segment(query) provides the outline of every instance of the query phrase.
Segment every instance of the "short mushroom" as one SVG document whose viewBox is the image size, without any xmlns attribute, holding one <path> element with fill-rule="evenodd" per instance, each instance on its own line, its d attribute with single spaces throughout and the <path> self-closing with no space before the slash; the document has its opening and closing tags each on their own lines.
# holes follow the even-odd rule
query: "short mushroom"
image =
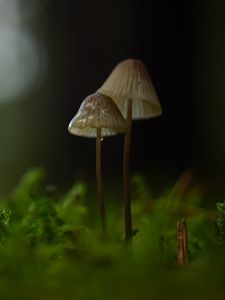
<svg viewBox="0 0 225 300">
<path fill-rule="evenodd" d="M 159 116 L 162 112 L 161 106 L 147 69 L 142 61 L 135 59 L 128 59 L 121 62 L 117 65 L 98 91 L 100 93 L 111 97 L 120 109 L 123 115 L 127 120 L 128 125 L 126 130 L 124 146 L 124 182 L 125 204 L 125 234 L 126 240 L 131 240 L 133 235 L 132 227 L 131 208 L 131 194 L 130 171 L 130 149 L 131 139 L 132 119 L 145 119 Z"/>
<path fill-rule="evenodd" d="M 100 208 L 101 222 L 103 234 L 104 236 L 106 232 L 106 220 L 105 205 L 104 201 L 102 180 L 101 163 L 101 143 L 102 137 L 114 135 L 120 133 L 125 132 L 127 124 L 118 108 L 111 98 L 107 96 L 102 95 L 98 93 L 94 93 L 85 98 L 82 103 L 77 113 L 71 121 L 68 128 L 69 132 L 72 134 L 91 138 L 94 137 L 96 138 L 96 170 L 97 188 Z"/>
</svg>

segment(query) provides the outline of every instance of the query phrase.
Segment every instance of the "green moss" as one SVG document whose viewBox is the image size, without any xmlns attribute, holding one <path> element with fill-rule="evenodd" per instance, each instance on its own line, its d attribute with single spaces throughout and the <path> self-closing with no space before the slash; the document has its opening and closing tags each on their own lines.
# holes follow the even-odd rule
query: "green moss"
<svg viewBox="0 0 225 300">
<path fill-rule="evenodd" d="M 123 239 L 123 218 L 120 204 L 111 206 L 111 210 L 107 212 L 110 220 L 108 237 L 104 241 L 101 237 L 98 215 L 90 217 L 90 208 L 91 196 L 95 202 L 97 197 L 88 193 L 86 182 L 77 181 L 65 195 L 58 194 L 55 189 L 46 188 L 44 173 L 42 169 L 35 168 L 23 176 L 18 185 L 9 197 L 0 202 L 0 299 L 42 299 L 46 300 L 77 299 L 110 299 L 172 299 L 221 299 L 224 290 L 223 283 L 225 275 L 225 266 L 224 245 L 220 241 L 224 236 L 224 203 L 216 205 L 219 212 L 218 231 L 216 225 L 216 221 L 207 220 L 207 212 L 202 209 L 200 213 L 187 216 L 189 265 L 184 268 L 178 268 L 176 264 L 176 222 L 182 217 L 183 205 L 170 191 L 165 191 L 161 197 L 153 200 L 146 181 L 140 174 L 133 178 L 133 208 L 134 226 L 140 230 L 134 237 L 132 245 L 127 245 Z M 194 203 L 196 210 L 201 201 L 196 201 L 196 194 L 193 195 L 194 202 L 189 192 L 187 199 L 181 199 L 186 203 Z"/>
</svg>

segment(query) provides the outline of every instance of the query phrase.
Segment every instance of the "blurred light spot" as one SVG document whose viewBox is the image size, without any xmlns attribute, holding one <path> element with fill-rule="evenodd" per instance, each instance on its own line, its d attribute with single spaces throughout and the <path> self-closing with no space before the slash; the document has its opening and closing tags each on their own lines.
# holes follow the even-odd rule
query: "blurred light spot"
<svg viewBox="0 0 225 300">
<path fill-rule="evenodd" d="M 31 18 L 38 14 L 43 10 L 46 5 L 48 1 L 49 0 L 12 0 L 19 2 L 20 6 L 21 17 L 22 19 Z M 8 1 L 10 0 L 6 0 Z"/>
<path fill-rule="evenodd" d="M 21 22 L 24 18 L 32 16 L 36 12 L 40 10 L 41 6 L 44 2 L 40 0 L 39 1 L 31 0 L 0 0 L 0 102 L 7 102 L 20 99 L 26 95 L 30 90 L 39 86 L 45 74 L 47 65 L 46 52 L 45 50 L 31 32 L 28 24 Z"/>
<path fill-rule="evenodd" d="M 19 20 L 20 14 L 18 14 L 18 1 L 16 0 L 0 0 L 0 24 L 8 25 L 13 25 L 20 21 Z"/>
<path fill-rule="evenodd" d="M 37 42 L 26 32 L 9 30 L 5 29 L 6 30 L 0 30 L 0 101 L 2 102 L 10 100 L 14 100 L 13 98 L 22 96 L 35 85 L 39 83 L 45 69 L 46 65 L 45 52 Z"/>
<path fill-rule="evenodd" d="M 33 17 L 41 12 L 44 8 L 48 1 L 49 0 L 0 0 L 0 23 L 8 24 L 12 25 Z"/>
</svg>

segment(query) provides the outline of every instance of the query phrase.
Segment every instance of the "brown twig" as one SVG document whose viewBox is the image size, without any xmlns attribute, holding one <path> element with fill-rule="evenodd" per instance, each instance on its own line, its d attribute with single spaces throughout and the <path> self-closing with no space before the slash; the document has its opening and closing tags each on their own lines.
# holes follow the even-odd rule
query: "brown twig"
<svg viewBox="0 0 225 300">
<path fill-rule="evenodd" d="M 185 220 L 183 218 L 183 220 L 177 223 L 177 261 L 178 265 L 187 265 L 188 263 L 187 244 L 187 228 Z"/>
</svg>

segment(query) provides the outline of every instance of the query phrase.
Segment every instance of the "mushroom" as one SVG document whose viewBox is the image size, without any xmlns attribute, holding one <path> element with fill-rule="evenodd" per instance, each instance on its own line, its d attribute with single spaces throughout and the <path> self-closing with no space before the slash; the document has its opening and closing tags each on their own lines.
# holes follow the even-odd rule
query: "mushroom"
<svg viewBox="0 0 225 300">
<path fill-rule="evenodd" d="M 75 135 L 87 137 L 96 137 L 96 169 L 97 189 L 100 208 L 101 221 L 103 236 L 105 236 L 106 232 L 106 219 L 105 206 L 103 192 L 102 176 L 101 165 L 101 143 L 102 137 L 114 135 L 120 133 L 125 132 L 127 124 L 118 108 L 111 98 L 107 96 L 98 93 L 94 93 L 85 98 L 82 103 L 77 113 L 74 117 L 69 124 L 68 129 L 70 133 Z"/>
<path fill-rule="evenodd" d="M 132 120 L 152 118 L 160 115 L 162 111 L 158 98 L 147 69 L 142 61 L 135 59 L 128 59 L 119 63 L 114 69 L 98 91 L 100 93 L 111 97 L 117 105 L 126 119 L 128 123 L 125 136 L 124 147 L 124 182 L 125 204 L 125 236 L 126 240 L 131 240 L 133 235 L 131 211 L 131 194 L 130 171 L 130 146 L 131 142 Z"/>
</svg>

